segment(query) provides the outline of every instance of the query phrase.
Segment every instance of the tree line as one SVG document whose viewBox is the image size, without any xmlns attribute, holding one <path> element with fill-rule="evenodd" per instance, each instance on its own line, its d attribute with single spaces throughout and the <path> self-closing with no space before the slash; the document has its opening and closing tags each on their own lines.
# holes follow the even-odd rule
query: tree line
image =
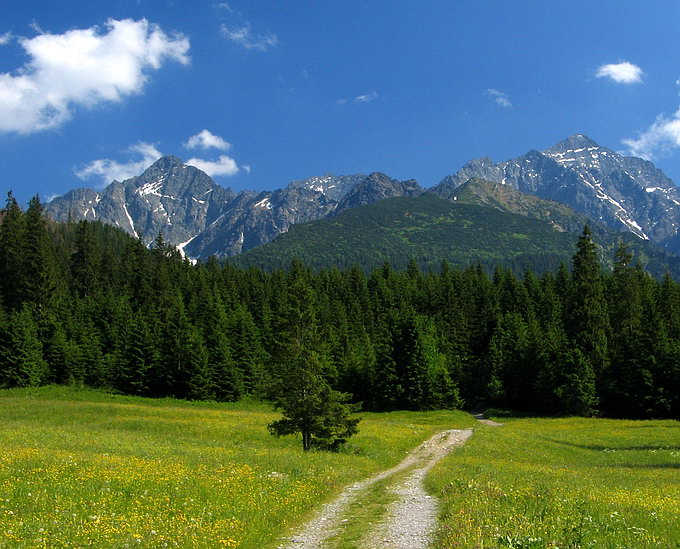
<svg viewBox="0 0 680 549">
<path fill-rule="evenodd" d="M 680 285 L 668 275 L 658 280 L 647 274 L 621 244 L 612 272 L 603 270 L 587 226 L 576 244 L 572 264 L 538 276 L 529 270 L 520 278 L 503 266 L 490 273 L 479 265 L 455 270 L 444 261 L 437 272 L 422 272 L 414 260 L 399 272 L 388 263 L 366 275 L 359 267 L 313 271 L 296 260 L 285 270 L 243 269 L 211 259 L 193 266 L 159 236 L 149 248 L 117 229 L 98 222 L 54 223 L 46 219 L 37 196 L 23 212 L 10 192 L 0 228 L 0 388 L 57 383 L 107 388 L 124 394 L 233 402 L 247 395 L 264 398 L 293 393 L 307 375 L 329 404 L 344 402 L 341 392 L 370 410 L 492 407 L 540 415 L 576 414 L 642 418 L 680 417 Z"/>
</svg>

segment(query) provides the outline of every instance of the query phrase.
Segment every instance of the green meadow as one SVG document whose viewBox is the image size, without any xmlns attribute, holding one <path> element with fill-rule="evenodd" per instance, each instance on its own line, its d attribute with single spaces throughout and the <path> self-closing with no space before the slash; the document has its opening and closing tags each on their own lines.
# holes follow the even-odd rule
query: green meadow
<svg viewBox="0 0 680 549">
<path fill-rule="evenodd" d="M 294 437 L 272 438 L 265 425 L 279 416 L 257 401 L 225 404 L 116 396 L 89 390 L 48 387 L 0 391 L 0 547 L 251 547 L 274 547 L 291 526 L 299 525 L 316 508 L 348 484 L 400 462 L 408 451 L 440 429 L 471 426 L 474 422 L 462 412 L 401 412 L 363 415 L 360 431 L 340 453 L 303 452 L 300 441 Z"/>
<path fill-rule="evenodd" d="M 406 412 L 363 414 L 360 431 L 340 453 L 303 452 L 296 437 L 271 438 L 265 425 L 278 416 L 265 405 L 253 401 L 225 404 L 116 396 L 90 390 L 47 387 L 0 391 L 0 547 L 276 547 L 283 536 L 346 485 L 398 463 L 411 448 L 441 429 L 475 427 L 474 436 L 432 470 L 427 486 L 441 501 L 441 525 L 434 547 L 574 548 L 579 547 L 680 547 L 680 423 L 673 421 L 623 421 L 588 419 L 508 419 L 501 428 L 479 424 L 462 412 Z"/>
<path fill-rule="evenodd" d="M 478 426 L 466 446 L 454 452 L 436 467 L 428 478 L 429 488 L 441 500 L 441 527 L 435 548 L 467 547 L 550 548 L 615 548 L 680 547 L 680 423 L 676 421 L 631 421 L 569 418 L 565 419 L 501 419 L 506 425 L 499 427 Z"/>
</svg>

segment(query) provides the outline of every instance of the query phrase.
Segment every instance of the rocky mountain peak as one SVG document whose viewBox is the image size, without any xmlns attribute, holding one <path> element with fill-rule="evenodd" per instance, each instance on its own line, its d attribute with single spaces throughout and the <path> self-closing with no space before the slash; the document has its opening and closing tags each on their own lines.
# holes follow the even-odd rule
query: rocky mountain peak
<svg viewBox="0 0 680 549">
<path fill-rule="evenodd" d="M 532 151 L 522 156 L 503 162 L 489 164 L 485 159 L 467 163 L 460 171 L 444 180 L 430 191 L 444 198 L 451 198 L 457 188 L 473 176 L 505 185 L 542 198 L 567 204 L 577 212 L 617 230 L 630 231 L 642 238 L 665 244 L 672 249 L 680 249 L 680 194 L 672 181 L 650 163 L 637 158 L 623 156 L 598 144 L 584 134 L 575 134 L 543 151 Z"/>
<path fill-rule="evenodd" d="M 342 199 L 351 188 L 365 179 L 367 175 L 358 174 L 343 176 L 334 176 L 333 174 L 327 173 L 322 176 L 318 176 L 300 180 L 294 180 L 288 185 L 287 189 L 301 189 L 321 193 L 329 199 L 338 201 Z"/>
<path fill-rule="evenodd" d="M 373 172 L 358 184 L 351 188 L 338 205 L 336 209 L 336 214 L 343 210 L 369 204 L 385 198 L 400 196 L 415 196 L 423 193 L 424 189 L 414 180 L 400 181 L 392 178 L 381 172 Z"/>
<path fill-rule="evenodd" d="M 161 170 L 170 170 L 178 168 L 185 168 L 187 167 L 181 159 L 173 155 L 166 155 L 161 157 L 152 164 L 148 169 Z"/>
<path fill-rule="evenodd" d="M 545 150 L 544 152 L 549 154 L 569 151 L 573 151 L 579 149 L 600 148 L 600 145 L 584 134 L 574 134 L 561 141 L 555 145 Z"/>
<path fill-rule="evenodd" d="M 296 224 L 330 216 L 347 209 L 366 205 L 385 198 L 421 195 L 425 191 L 415 180 L 399 181 L 381 172 L 340 176 L 329 174 L 293 181 L 287 186 L 274 191 L 243 191 L 237 194 L 219 185 L 198 168 L 186 165 L 176 156 L 163 156 L 138 176 L 122 182 L 114 182 L 101 191 L 77 189 L 46 204 L 46 211 L 56 220 L 97 219 L 121 228 L 149 244 L 161 230 L 166 239 L 192 257 L 230 256 L 270 241 Z M 667 245 L 671 249 L 680 249 L 680 193 L 672 181 L 651 163 L 638 158 L 624 157 L 598 144 L 584 134 L 576 134 L 543 151 L 533 150 L 517 158 L 495 164 L 489 156 L 470 160 L 460 171 L 446 177 L 429 192 L 442 198 L 462 200 L 461 192 L 467 188 L 469 199 L 498 207 L 532 211 L 537 217 L 547 205 L 510 192 L 514 190 L 570 205 L 577 212 L 617 230 L 627 230 L 641 237 Z M 551 216 L 551 223 L 565 224 Z"/>
<path fill-rule="evenodd" d="M 487 156 L 473 159 L 469 161 L 463 166 L 462 170 L 470 169 L 470 170 L 487 168 L 494 165 L 493 159 Z"/>
</svg>

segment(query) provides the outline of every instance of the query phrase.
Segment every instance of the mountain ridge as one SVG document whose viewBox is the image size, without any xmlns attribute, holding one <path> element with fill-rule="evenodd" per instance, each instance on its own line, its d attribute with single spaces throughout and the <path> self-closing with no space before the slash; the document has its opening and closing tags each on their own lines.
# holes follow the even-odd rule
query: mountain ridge
<svg viewBox="0 0 680 549">
<path fill-rule="evenodd" d="M 333 217 L 296 225 L 267 244 L 228 259 L 232 263 L 241 267 L 257 266 L 269 269 L 286 268 L 293 259 L 298 258 L 314 269 L 337 267 L 342 269 L 357 265 L 368 271 L 388 261 L 396 268 L 403 268 L 414 258 L 422 269 L 437 270 L 443 259 L 460 268 L 481 264 L 491 271 L 496 265 L 504 265 L 520 276 L 528 267 L 537 272 L 556 269 L 561 262 L 569 263 L 574 253 L 576 241 L 584 225 L 578 226 L 578 230 L 558 230 L 550 221 L 488 205 L 465 201 L 464 195 L 456 200 L 446 200 L 427 192 L 416 197 L 396 197 L 342 212 Z M 624 242 L 648 271 L 655 276 L 662 276 L 666 270 L 680 277 L 680 258 L 630 233 L 618 233 L 595 223 L 591 227 L 594 240 L 600 245 L 600 260 L 610 268 L 620 242 Z M 584 219 L 572 212 L 574 219 Z"/>
<path fill-rule="evenodd" d="M 45 209 L 56 220 L 99 219 L 127 231 L 149 245 L 160 231 L 167 241 L 191 258 L 230 257 L 269 242 L 296 224 L 325 218 L 390 197 L 420 195 L 426 190 L 414 180 L 399 181 L 379 172 L 337 176 L 330 174 L 292 181 L 287 186 L 271 191 L 234 191 L 216 183 L 202 171 L 186 165 L 177 157 L 165 155 L 140 175 L 121 182 L 114 181 L 101 191 L 85 188 L 75 189 L 47 203 Z M 534 217 L 552 221 L 556 227 L 569 222 L 572 231 L 575 221 L 556 204 L 567 205 L 579 214 L 615 230 L 625 230 L 675 251 L 680 251 L 680 193 L 673 182 L 650 162 L 634 157 L 624 157 L 582 134 L 575 134 L 542 151 L 532 150 L 517 158 L 495 163 L 489 156 L 473 159 L 426 191 L 451 201 L 468 180 L 482 180 L 523 192 L 524 198 L 513 197 L 516 206 L 520 201 Z M 528 195 L 551 201 L 549 211 L 537 211 L 546 204 L 530 203 Z M 555 218 L 561 211 L 566 217 L 560 220 Z M 501 196 L 496 188 L 494 201 Z"/>
<path fill-rule="evenodd" d="M 598 144 L 583 134 L 575 134 L 542 151 L 532 150 L 520 157 L 496 163 L 488 157 L 471 160 L 456 173 L 446 177 L 429 191 L 444 198 L 452 196 L 454 189 L 473 177 L 510 186 L 524 192 L 569 205 L 576 211 L 617 230 L 626 230 L 672 249 L 678 249 L 680 222 L 680 192 L 671 179 L 649 161 L 634 157 L 626 157 Z"/>
<path fill-rule="evenodd" d="M 285 187 L 271 191 L 242 191 L 236 193 L 219 185 L 199 169 L 186 165 L 176 156 L 163 156 L 140 175 L 121 182 L 114 181 L 101 191 L 79 187 L 45 204 L 45 211 L 57 221 L 88 219 L 98 219 L 125 230 L 149 245 L 161 231 L 166 241 L 175 246 L 184 254 L 193 258 L 224 257 L 238 254 L 269 241 L 295 224 L 322 218 L 344 210 L 388 197 L 419 194 L 424 191 L 415 181 L 400 182 L 380 173 L 335 176 L 331 174 L 293 181 Z"/>
</svg>

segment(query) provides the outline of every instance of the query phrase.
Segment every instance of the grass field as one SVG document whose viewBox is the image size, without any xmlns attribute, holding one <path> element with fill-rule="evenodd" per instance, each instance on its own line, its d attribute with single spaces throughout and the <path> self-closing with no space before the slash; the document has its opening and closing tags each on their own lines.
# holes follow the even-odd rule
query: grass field
<svg viewBox="0 0 680 549">
<path fill-rule="evenodd" d="M 407 451 L 432 434 L 446 428 L 471 426 L 473 421 L 461 412 L 363 414 L 360 431 L 341 454 L 303 453 L 300 442 L 293 437 L 273 439 L 264 426 L 278 416 L 260 403 L 215 404 L 114 396 L 93 391 L 51 387 L 37 389 L 0 391 L 0 547 L 248 547 L 255 548 L 275 546 L 288 527 L 301 522 L 311 511 L 345 485 L 400 462 Z"/>
<path fill-rule="evenodd" d="M 436 547 L 576 548 L 580 547 L 615 548 L 680 547 L 680 423 L 675 421 L 622 421 L 595 419 L 515 419 L 500 427 L 478 426 L 468 443 L 435 468 L 428 480 L 431 491 L 441 498 L 442 526 Z"/>
<path fill-rule="evenodd" d="M 216 404 L 120 397 L 94 391 L 48 387 L 39 389 L 0 391 L 0 547 L 275 547 L 279 538 L 345 485 L 398 463 L 407 451 L 438 430 L 474 426 L 476 431 L 465 447 L 456 450 L 434 469 L 428 480 L 430 490 L 441 499 L 442 525 L 435 547 L 575 548 L 580 547 L 680 547 L 680 423 L 671 421 L 643 422 L 577 419 L 510 419 L 502 428 L 480 425 L 461 412 L 364 414 L 359 433 L 341 454 L 303 453 L 296 438 L 272 439 L 264 426 L 277 416 L 260 403 Z"/>
</svg>

